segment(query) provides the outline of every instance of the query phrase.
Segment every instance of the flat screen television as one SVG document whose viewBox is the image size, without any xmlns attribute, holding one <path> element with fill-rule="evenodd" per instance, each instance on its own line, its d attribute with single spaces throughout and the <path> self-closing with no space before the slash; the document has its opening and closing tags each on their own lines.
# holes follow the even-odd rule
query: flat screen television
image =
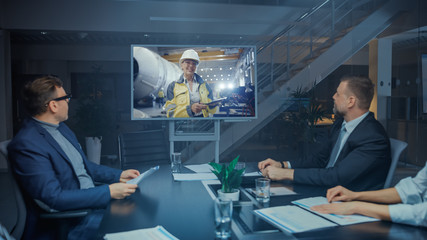
<svg viewBox="0 0 427 240">
<path fill-rule="evenodd" d="M 132 44 L 131 49 L 131 120 L 147 120 L 200 119 L 223 119 L 244 120 L 257 118 L 256 46 L 200 46 L 168 45 L 146 45 Z M 195 61 L 181 63 L 181 57 L 185 51 L 192 53 L 183 57 L 195 58 L 195 52 L 199 60 L 194 73 L 188 75 L 193 75 L 193 82 L 185 80 L 183 72 L 184 64 L 194 65 Z M 192 111 L 191 104 L 198 103 L 203 110 Z"/>
</svg>

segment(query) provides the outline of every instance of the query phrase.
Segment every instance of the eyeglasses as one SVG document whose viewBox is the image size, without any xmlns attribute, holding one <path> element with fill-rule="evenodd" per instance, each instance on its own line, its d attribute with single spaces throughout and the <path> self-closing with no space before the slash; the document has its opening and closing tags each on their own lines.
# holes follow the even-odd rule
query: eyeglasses
<svg viewBox="0 0 427 240">
<path fill-rule="evenodd" d="M 68 103 L 71 99 L 72 98 L 72 94 L 67 94 L 67 95 L 53 99 L 48 102 L 53 101 L 59 101 L 64 100 Z"/>
</svg>

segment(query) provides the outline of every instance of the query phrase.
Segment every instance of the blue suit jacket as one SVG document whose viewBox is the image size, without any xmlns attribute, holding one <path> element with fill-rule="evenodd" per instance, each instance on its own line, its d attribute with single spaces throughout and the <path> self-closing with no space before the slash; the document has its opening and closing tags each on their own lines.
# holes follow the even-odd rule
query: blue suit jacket
<svg viewBox="0 0 427 240">
<path fill-rule="evenodd" d="M 325 142 L 319 151 L 306 159 L 298 161 L 291 161 L 292 168 L 295 168 L 294 175 L 294 182 L 306 184 L 320 185 L 330 187 L 341 185 L 355 191 L 372 190 L 383 188 L 386 177 L 388 173 L 391 161 L 391 152 L 389 139 L 383 127 L 374 117 L 373 113 L 369 113 L 358 125 L 349 136 L 340 153 L 333 168 L 325 168 L 328 164 L 331 153 L 340 131 L 343 119 L 340 119 L 335 122 L 330 131 L 329 140 Z"/>
<path fill-rule="evenodd" d="M 106 207 L 110 200 L 110 193 L 108 185 L 103 185 L 88 189 L 80 189 L 80 184 L 69 159 L 58 144 L 48 132 L 33 119 L 27 119 L 22 128 L 9 145 L 8 148 L 9 157 L 16 177 L 21 186 L 31 198 L 40 200 L 52 208 L 60 211 L 85 208 L 102 208 Z M 109 183 L 118 182 L 122 171 L 93 163 L 87 160 L 74 134 L 64 123 L 60 123 L 58 129 L 82 155 L 83 161 L 87 172 L 92 178 L 94 182 Z"/>
</svg>

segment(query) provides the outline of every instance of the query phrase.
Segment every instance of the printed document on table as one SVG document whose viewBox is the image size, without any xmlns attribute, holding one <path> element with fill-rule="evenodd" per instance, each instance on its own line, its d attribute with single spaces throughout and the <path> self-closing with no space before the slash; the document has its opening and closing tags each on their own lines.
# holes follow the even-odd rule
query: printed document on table
<svg viewBox="0 0 427 240">
<path fill-rule="evenodd" d="M 285 187 L 270 187 L 270 196 L 275 197 L 273 196 L 278 196 L 293 195 L 298 194 L 293 191 Z M 254 194 L 256 194 L 256 189 L 254 188 L 247 188 L 245 189 Z"/>
<path fill-rule="evenodd" d="M 294 233 L 302 232 L 317 229 L 337 226 L 338 225 L 320 217 L 299 207 L 295 206 L 281 206 L 277 207 L 273 207 L 254 210 L 255 213 L 260 216 L 265 220 L 274 225 L 283 231 Z"/>
<path fill-rule="evenodd" d="M 247 177 L 252 176 L 262 176 L 262 174 L 258 171 L 254 172 L 245 173 L 244 176 L 249 176 Z"/>
<path fill-rule="evenodd" d="M 177 240 L 179 239 L 169 233 L 166 229 L 161 226 L 159 226 L 152 228 L 142 229 L 130 231 L 115 233 L 106 234 L 104 237 L 105 240 L 132 240 L 136 239 L 153 240 Z"/>
<path fill-rule="evenodd" d="M 174 180 L 177 181 L 197 181 L 212 180 L 216 180 L 218 179 L 215 174 L 211 173 L 173 173 Z"/>
<path fill-rule="evenodd" d="M 185 167 L 197 173 L 210 173 L 213 168 L 208 164 L 198 164 L 196 165 L 185 165 Z"/>
<path fill-rule="evenodd" d="M 380 220 L 375 218 L 359 215 L 343 215 L 329 214 L 325 214 L 319 213 L 310 209 L 310 207 L 323 204 L 328 204 L 327 198 L 325 197 L 310 197 L 312 198 L 307 198 L 298 200 L 291 202 L 294 204 L 302 207 L 307 210 L 315 213 L 336 223 L 340 225 L 348 225 L 367 222 L 379 221 Z"/>
</svg>

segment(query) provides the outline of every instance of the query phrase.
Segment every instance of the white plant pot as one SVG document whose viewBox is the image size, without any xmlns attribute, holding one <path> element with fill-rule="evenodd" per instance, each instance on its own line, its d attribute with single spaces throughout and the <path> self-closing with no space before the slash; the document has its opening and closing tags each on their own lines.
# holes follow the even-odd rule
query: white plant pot
<svg viewBox="0 0 427 240">
<path fill-rule="evenodd" d="M 225 193 L 221 191 L 223 190 L 219 189 L 217 190 L 218 196 L 218 198 L 223 199 L 229 199 L 233 201 L 239 201 L 240 191 L 239 189 L 234 189 L 232 193 Z"/>
<path fill-rule="evenodd" d="M 99 165 L 100 164 L 101 154 L 101 143 L 102 137 L 86 137 L 85 139 L 86 143 L 87 159 Z"/>
</svg>

